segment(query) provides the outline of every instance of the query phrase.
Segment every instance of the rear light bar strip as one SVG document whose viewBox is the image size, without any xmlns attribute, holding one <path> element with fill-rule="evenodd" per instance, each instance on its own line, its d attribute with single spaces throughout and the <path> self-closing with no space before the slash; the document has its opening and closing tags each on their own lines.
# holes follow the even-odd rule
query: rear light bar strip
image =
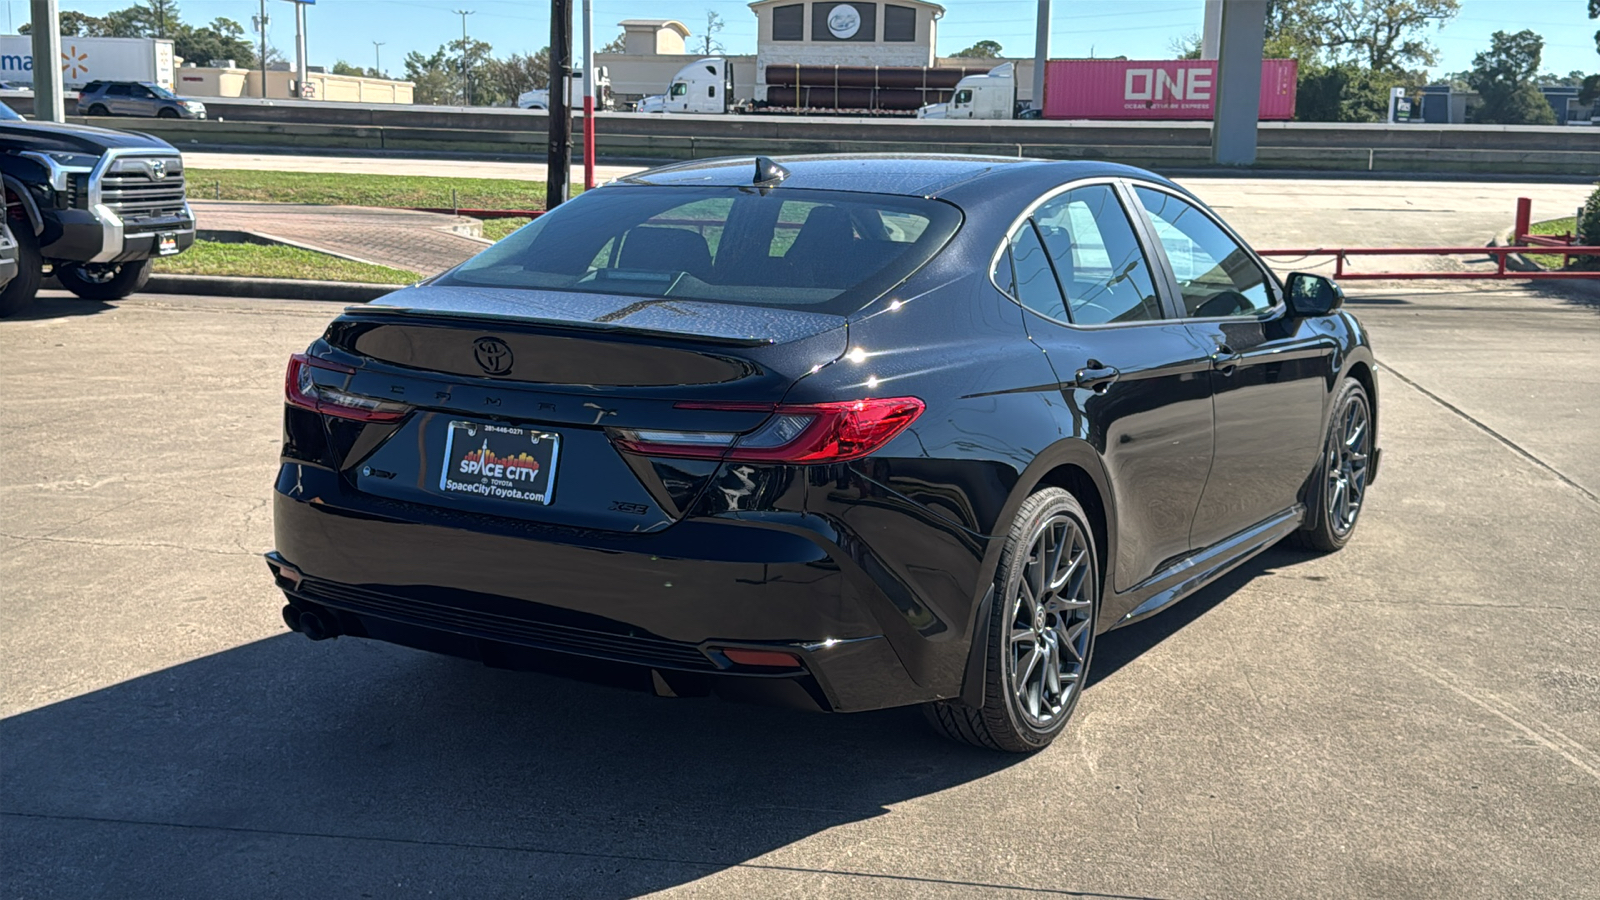
<svg viewBox="0 0 1600 900">
<path fill-rule="evenodd" d="M 311 370 L 315 368 L 347 375 L 354 374 L 355 368 L 298 353 L 291 356 L 285 379 L 285 400 L 289 405 L 340 418 L 368 422 L 393 422 L 403 418 L 411 409 L 410 405 L 355 394 L 326 385 L 319 385 L 313 380 Z"/>
<path fill-rule="evenodd" d="M 627 452 L 656 457 L 712 459 L 732 461 L 803 464 L 820 464 L 857 459 L 876 451 L 910 425 L 926 409 L 922 400 L 911 396 L 810 404 L 709 403 L 678 403 L 679 408 L 771 412 L 771 416 L 757 430 L 747 433 L 612 429 L 612 440 Z"/>
</svg>

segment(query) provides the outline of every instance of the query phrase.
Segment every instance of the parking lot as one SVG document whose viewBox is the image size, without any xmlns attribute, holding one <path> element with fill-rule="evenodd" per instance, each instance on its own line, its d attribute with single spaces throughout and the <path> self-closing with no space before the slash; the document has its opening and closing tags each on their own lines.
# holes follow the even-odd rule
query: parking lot
<svg viewBox="0 0 1600 900">
<path fill-rule="evenodd" d="M 0 793 L 6 851 L 0 893 L 12 897 L 627 897 L 658 891 L 680 896 L 1600 897 L 1600 399 L 1600 302 L 1567 289 L 1493 285 L 1349 289 L 1380 356 L 1382 470 L 1352 546 L 1327 558 L 1276 548 L 1174 609 L 1102 639 L 1084 702 L 1064 738 L 1026 759 L 982 752 L 937 740 L 911 710 L 829 717 L 707 700 L 665 700 L 466 663 L 354 638 L 315 644 L 285 631 L 261 553 L 271 547 L 269 492 L 277 454 L 283 365 L 338 309 L 330 304 L 145 296 L 107 305 L 48 295 L 24 317 L 0 322 L 0 685 Z"/>
</svg>

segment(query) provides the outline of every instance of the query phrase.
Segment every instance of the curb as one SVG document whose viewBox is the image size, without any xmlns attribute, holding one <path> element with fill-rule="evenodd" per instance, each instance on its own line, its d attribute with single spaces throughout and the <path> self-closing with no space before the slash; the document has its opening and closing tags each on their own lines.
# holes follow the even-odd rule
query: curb
<svg viewBox="0 0 1600 900">
<path fill-rule="evenodd" d="M 399 290 L 406 286 L 289 279 L 276 279 L 212 276 L 153 274 L 140 293 L 207 295 L 260 299 L 291 300 L 311 300 L 350 303 L 365 303 Z"/>
</svg>

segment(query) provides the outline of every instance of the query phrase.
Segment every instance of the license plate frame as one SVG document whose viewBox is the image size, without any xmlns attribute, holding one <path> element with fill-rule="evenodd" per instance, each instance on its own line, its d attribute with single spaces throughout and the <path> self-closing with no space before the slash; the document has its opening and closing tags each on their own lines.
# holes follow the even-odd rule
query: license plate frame
<svg viewBox="0 0 1600 900">
<path fill-rule="evenodd" d="M 449 496 L 499 500 L 520 505 L 549 506 L 553 504 L 561 440 L 561 434 L 537 428 L 452 419 L 446 426 L 445 447 L 437 489 Z"/>
<path fill-rule="evenodd" d="M 159 256 L 175 255 L 179 252 L 179 248 L 177 244 L 177 237 L 175 233 L 168 232 L 166 233 L 158 233 L 156 238 L 157 252 Z"/>
</svg>

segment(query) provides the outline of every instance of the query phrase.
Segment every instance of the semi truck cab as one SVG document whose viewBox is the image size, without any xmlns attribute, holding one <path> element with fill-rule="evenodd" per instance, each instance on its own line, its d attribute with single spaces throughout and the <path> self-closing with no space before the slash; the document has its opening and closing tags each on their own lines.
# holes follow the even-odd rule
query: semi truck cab
<svg viewBox="0 0 1600 900">
<path fill-rule="evenodd" d="M 734 105 L 732 67 L 727 59 L 710 57 L 700 59 L 680 69 L 670 81 L 666 94 L 643 98 L 636 109 L 642 112 L 722 114 L 731 112 Z"/>
<path fill-rule="evenodd" d="M 1017 117 L 1016 87 L 1013 63 L 1005 63 L 986 73 L 965 76 L 957 83 L 950 101 L 923 106 L 918 111 L 918 118 L 939 119 L 1011 119 Z"/>
</svg>

